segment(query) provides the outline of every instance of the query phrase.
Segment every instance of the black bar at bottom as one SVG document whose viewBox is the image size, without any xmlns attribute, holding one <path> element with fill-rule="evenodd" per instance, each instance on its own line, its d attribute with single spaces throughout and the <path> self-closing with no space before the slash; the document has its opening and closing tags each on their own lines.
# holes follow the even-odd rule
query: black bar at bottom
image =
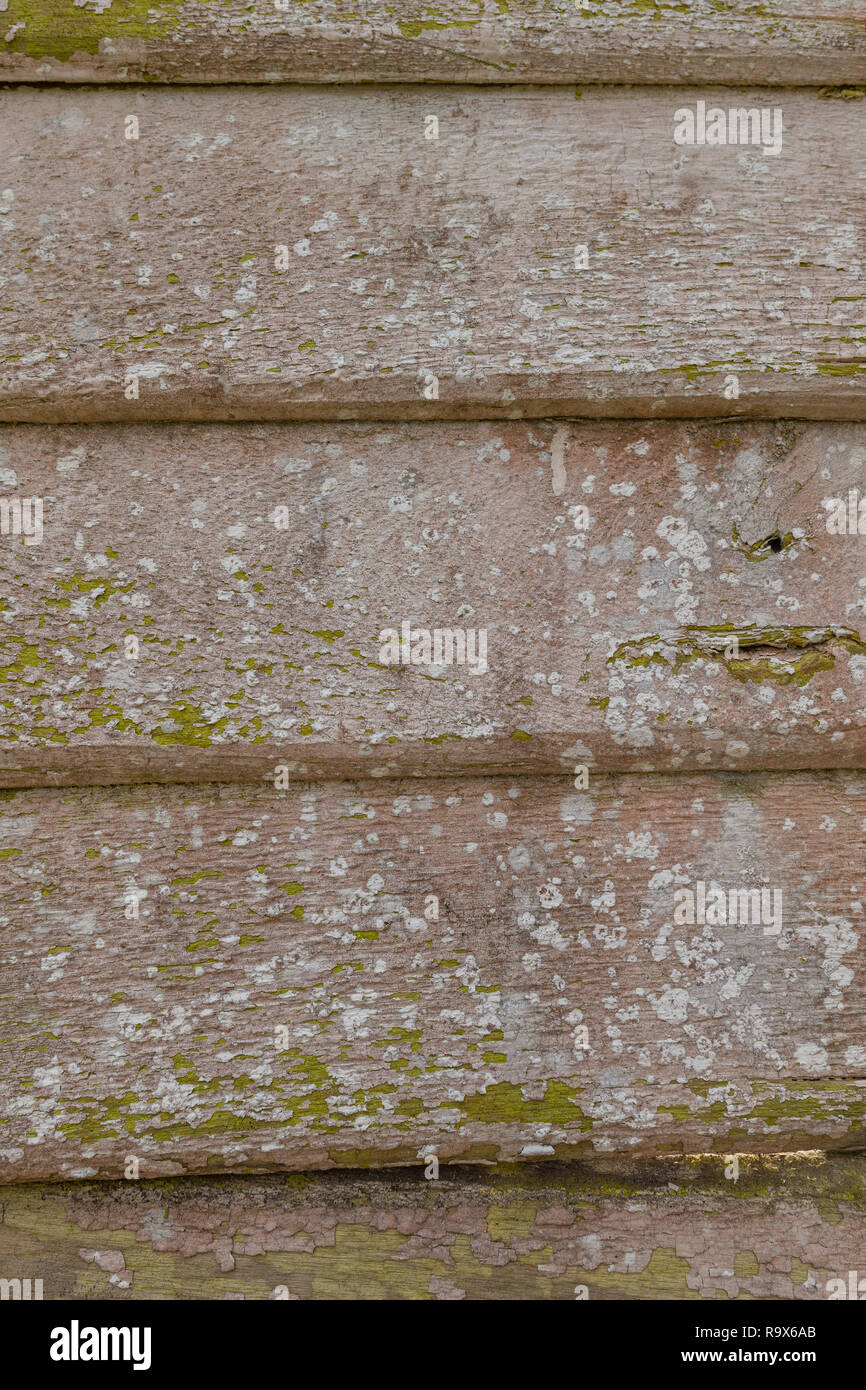
<svg viewBox="0 0 866 1390">
<path fill-rule="evenodd" d="M 372 1302 L 321 1309 L 323 1338 L 317 1335 L 317 1314 L 277 1299 L 254 1301 L 126 1301 L 109 1304 L 100 1301 L 0 1304 L 0 1327 L 7 1368 L 11 1352 L 20 1363 L 16 1374 L 37 1373 L 51 1382 L 129 1373 L 136 1379 L 182 1373 L 215 1376 L 217 1386 L 229 1378 L 255 1379 L 275 1374 L 281 1365 L 293 1382 L 299 1375 L 285 1362 L 288 1348 L 319 1347 L 303 1377 L 320 1372 L 332 1380 L 345 1350 L 347 1372 L 357 1375 L 359 1354 L 366 1348 L 372 1369 L 374 1349 L 391 1347 L 389 1379 L 398 1374 L 400 1330 L 460 1334 L 460 1380 L 473 1380 L 473 1346 L 485 1384 L 490 1382 L 491 1366 L 518 1336 L 524 1356 L 539 1352 L 533 1315 L 501 1327 L 493 1303 L 476 1303 L 471 1318 L 453 1308 L 446 1323 L 406 1322 L 394 1306 L 385 1318 Z M 550 1326 L 560 1339 L 558 1360 L 575 1358 L 575 1370 L 591 1349 L 600 1358 L 593 1374 L 665 1376 L 677 1367 L 685 1377 L 699 1379 L 710 1366 L 733 1372 L 758 1368 L 773 1380 L 781 1372 L 806 1369 L 825 1377 L 857 1367 L 864 1320 L 848 1294 L 837 1300 L 638 1301 L 576 1299 L 562 1322 L 557 1318 Z M 408 1378 L 434 1379 L 447 1372 L 450 1358 L 440 1341 L 444 1359 L 433 1357 L 427 1372 L 416 1363 Z M 544 1356 L 536 1369 L 544 1374 Z"/>
</svg>

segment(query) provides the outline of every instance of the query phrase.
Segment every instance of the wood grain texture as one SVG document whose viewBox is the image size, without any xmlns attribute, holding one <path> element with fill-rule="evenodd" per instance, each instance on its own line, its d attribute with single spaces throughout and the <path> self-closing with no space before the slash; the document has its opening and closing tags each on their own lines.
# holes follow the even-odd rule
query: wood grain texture
<svg viewBox="0 0 866 1390">
<path fill-rule="evenodd" d="M 863 181 L 854 157 L 866 141 L 866 101 L 826 101 L 815 91 L 726 89 L 722 108 L 781 109 L 784 146 L 776 159 L 753 146 L 687 147 L 674 144 L 675 112 L 708 94 L 689 88 L 572 89 L 525 87 L 88 89 L 18 88 L 3 95 L 0 418 L 9 421 L 535 417 L 547 415 L 862 418 L 864 396 Z M 574 269 L 575 247 L 588 246 L 588 268 Z M 124 138 L 128 114 L 139 120 L 139 139 Z M 439 139 L 425 139 L 427 117 L 438 118 Z M 286 246 L 288 270 L 277 269 L 276 247 Z M 731 374 L 739 381 L 739 398 L 724 395 Z"/>
<path fill-rule="evenodd" d="M 259 781 L 284 766 L 292 778 L 480 772 L 801 768 L 863 765 L 866 757 L 865 535 L 828 533 L 825 500 L 859 491 L 866 461 L 866 426 L 783 423 L 635 424 L 543 422 L 380 426 L 0 427 L 3 497 L 43 498 L 43 542 L 0 536 L 0 780 L 7 785 L 215 780 Z M 486 631 L 486 671 L 463 664 L 383 664 L 381 633 L 409 628 Z"/>
<path fill-rule="evenodd" d="M 746 0 L 693 0 L 681 7 L 610 0 L 578 6 L 568 0 L 511 0 L 509 4 L 464 0 L 400 5 L 374 0 L 349 9 L 337 0 L 290 1 L 281 13 L 271 0 L 226 0 L 219 5 L 190 0 L 103 0 L 97 8 L 70 0 L 6 0 L 5 39 L 0 65 L 4 80 L 65 82 L 120 81 L 222 82 L 333 81 L 598 82 L 861 83 L 866 81 L 866 25 L 857 0 L 773 0 L 759 7 Z"/>
<path fill-rule="evenodd" d="M 44 1300 L 254 1299 L 469 1300 L 694 1300 L 724 1298 L 810 1301 L 828 1298 L 827 1281 L 862 1267 L 865 1201 L 863 1157 L 760 1160 L 742 1155 L 736 1180 L 724 1180 L 724 1158 L 583 1167 L 525 1165 L 516 1173 L 443 1167 L 436 1182 L 407 1172 L 373 1175 L 335 1173 L 313 1176 L 19 1185 L 0 1189 L 0 1277 L 42 1279 Z"/>
<path fill-rule="evenodd" d="M 859 864 L 866 825 L 866 777 L 833 773 L 786 776 L 598 779 L 588 794 L 550 780 L 321 784 L 287 794 L 234 787 L 6 792 L 3 802 L 2 910 L 2 1181 L 122 1176 L 131 1155 L 142 1178 L 193 1173 L 415 1164 L 431 1149 L 444 1161 L 501 1161 L 627 1153 L 861 1148 L 866 1098 Z M 674 892 L 698 884 L 782 892 L 775 936 L 752 918 L 714 926 L 676 925 Z"/>
</svg>

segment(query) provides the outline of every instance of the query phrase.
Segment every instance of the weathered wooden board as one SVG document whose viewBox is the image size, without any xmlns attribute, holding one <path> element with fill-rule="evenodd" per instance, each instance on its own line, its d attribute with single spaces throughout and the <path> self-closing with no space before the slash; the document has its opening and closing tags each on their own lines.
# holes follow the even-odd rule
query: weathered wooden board
<svg viewBox="0 0 866 1390">
<path fill-rule="evenodd" d="M 814 91 L 726 89 L 721 110 L 781 111 L 782 148 L 775 159 L 756 146 L 682 146 L 673 142 L 677 111 L 705 99 L 708 92 L 687 88 L 587 89 L 520 87 L 87 89 L 24 87 L 5 92 L 0 106 L 3 326 L 0 335 L 0 419 L 45 421 L 586 416 L 748 416 L 858 419 L 864 414 L 863 174 L 856 160 L 866 141 L 866 101 L 825 101 Z"/>
<path fill-rule="evenodd" d="M 866 821 L 866 776 L 832 773 L 785 776 L 598 779 L 588 794 L 551 779 L 313 785 L 283 796 L 271 790 L 217 787 L 7 792 L 2 803 L 0 1178 L 119 1177 L 134 1158 L 139 1176 L 417 1163 L 432 1149 L 442 1160 L 497 1161 L 624 1152 L 773 1151 L 863 1146 L 866 1105 L 861 863 Z M 674 893 L 703 883 L 729 891 L 766 889 L 766 912 L 760 923 L 740 906 L 726 925 L 676 924 Z"/>
<path fill-rule="evenodd" d="M 0 67 L 5 80 L 67 82 L 150 80 L 191 82 L 358 81 L 412 80 L 486 82 L 686 82 L 849 83 L 866 81 L 866 25 L 858 0 L 773 0 L 763 5 L 734 0 L 722 6 L 712 0 L 693 0 L 677 8 L 625 0 L 513 0 L 507 5 L 491 0 L 451 0 L 395 6 L 387 0 L 365 0 L 364 6 L 348 7 L 337 0 L 288 1 L 280 10 L 272 0 L 225 0 L 221 3 L 182 0 L 101 0 L 95 6 L 74 0 L 4 0 L 5 38 Z"/>
<path fill-rule="evenodd" d="M 829 534 L 824 500 L 860 492 L 866 459 L 866 425 L 548 422 L 382 426 L 1 427 L 0 466 L 5 498 L 43 498 L 42 539 L 0 536 L 0 778 L 7 786 L 161 780 L 261 780 L 283 765 L 293 778 L 501 771 L 743 769 L 854 766 L 866 764 L 865 534 Z M 423 665 L 383 664 L 381 633 L 465 629 L 474 633 L 475 664 L 439 664 L 416 643 Z M 480 631 L 486 632 L 486 671 L 481 666 Z"/>
<path fill-rule="evenodd" d="M 382 1176 L 334 1173 L 313 1176 L 30 1185 L 0 1188 L 0 1278 L 41 1279 L 43 1299 L 180 1299 L 693 1300 L 723 1298 L 827 1300 L 829 1282 L 862 1268 L 866 1192 L 863 1157 L 788 1157 L 769 1162 L 740 1155 L 736 1179 L 724 1180 L 725 1159 L 595 1166 L 525 1165 L 518 1173 L 443 1166 L 436 1181 L 405 1173 Z"/>
</svg>

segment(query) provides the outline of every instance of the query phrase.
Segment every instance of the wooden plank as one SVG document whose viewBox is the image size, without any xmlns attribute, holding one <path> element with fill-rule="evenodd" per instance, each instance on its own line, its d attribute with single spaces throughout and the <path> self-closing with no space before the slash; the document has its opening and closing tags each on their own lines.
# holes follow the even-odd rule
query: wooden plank
<svg viewBox="0 0 866 1390">
<path fill-rule="evenodd" d="M 64 88 L 21 88 L 5 93 L 2 106 L 3 317 L 0 418 L 9 421 L 535 417 L 549 415 L 863 417 L 862 189 L 853 156 L 866 141 L 866 101 L 825 101 L 814 91 L 727 89 L 720 110 L 781 111 L 781 153 L 774 159 L 755 146 L 689 147 L 675 144 L 676 113 L 706 99 L 706 90 L 658 87 L 626 90 L 509 87 L 91 89 L 71 98 Z"/>
<path fill-rule="evenodd" d="M 444 0 L 400 6 L 399 17 L 388 0 L 367 0 L 357 13 L 336 0 L 290 1 L 280 11 L 272 0 L 225 0 L 219 5 L 186 0 L 104 0 L 94 9 L 71 0 L 5 0 L 5 42 L 0 64 L 4 80 L 65 82 L 122 81 L 219 82 L 335 81 L 596 82 L 863 83 L 866 79 L 866 31 L 861 8 L 852 0 L 773 0 L 759 7 L 746 0 L 730 0 L 723 8 L 709 0 L 694 0 L 679 9 L 615 0 L 577 5 L 568 0 L 512 0 L 506 7 L 489 0 Z"/>
<path fill-rule="evenodd" d="M 863 535 L 828 533 L 826 499 L 859 493 L 866 456 L 866 426 L 783 423 L 545 423 L 385 425 L 0 428 L 3 498 L 43 498 L 42 542 L 0 536 L 0 690 L 0 779 L 6 786 L 163 781 L 272 781 L 277 766 L 295 778 L 475 773 L 794 768 L 863 766 L 866 759 Z M 449 652 L 410 642 L 426 665 L 393 664 L 383 632 L 470 630 L 476 663 L 444 664 Z"/>
<path fill-rule="evenodd" d="M 16 1186 L 0 1189 L 0 1275 L 41 1281 L 44 1300 L 261 1299 L 601 1300 L 742 1298 L 800 1300 L 827 1299 L 827 1282 L 863 1266 L 864 1158 L 782 1158 L 770 1164 L 742 1155 L 736 1180 L 723 1179 L 724 1159 L 578 1168 L 526 1165 L 518 1174 L 443 1167 L 435 1182 L 406 1172 L 387 1176 L 335 1173 L 299 1178 L 240 1178 Z"/>
<path fill-rule="evenodd" d="M 860 893 L 852 866 L 862 855 L 866 784 L 863 774 L 828 774 L 598 779 L 589 793 L 575 793 L 567 780 L 478 780 L 320 785 L 293 792 L 225 787 L 6 792 L 3 803 L 0 1181 L 123 1176 L 131 1162 L 141 1178 L 193 1173 L 415 1164 L 432 1149 L 444 1163 L 626 1154 L 862 1148 L 866 1105 Z M 766 889 L 760 922 L 736 899 L 724 925 L 675 923 L 679 890 L 699 895 L 698 883 L 731 891 Z"/>
</svg>

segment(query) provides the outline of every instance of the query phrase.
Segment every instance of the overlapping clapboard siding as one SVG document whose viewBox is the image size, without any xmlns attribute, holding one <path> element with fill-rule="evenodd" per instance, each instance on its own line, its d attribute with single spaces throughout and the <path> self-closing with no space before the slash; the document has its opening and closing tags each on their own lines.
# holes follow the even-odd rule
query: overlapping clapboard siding
<svg viewBox="0 0 866 1390">
<path fill-rule="evenodd" d="M 0 428 L 5 497 L 43 498 L 43 537 L 0 539 L 3 604 L 0 631 L 0 777 L 6 785 L 156 780 L 260 780 L 284 765 L 292 777 L 479 771 L 750 769 L 863 765 L 866 721 L 865 536 L 827 532 L 829 498 L 844 499 L 862 482 L 866 445 L 864 426 L 796 423 L 541 423 L 354 425 Z M 485 632 L 486 666 L 386 664 L 380 635 L 409 628 Z"/>
<path fill-rule="evenodd" d="M 71 0 L 7 0 L 4 18 L 8 27 L 0 69 L 7 80 L 62 82 L 121 81 L 204 82 L 354 81 L 569 82 L 684 82 L 856 83 L 866 81 L 866 27 L 858 0 L 774 0 L 759 6 L 747 0 L 693 0 L 679 7 L 620 0 L 516 0 L 505 5 L 494 0 L 451 0 L 395 6 L 386 0 L 369 0 L 353 9 L 335 0 L 289 0 L 280 11 L 272 0 L 224 0 L 220 5 L 193 0 L 157 0 L 147 5 L 120 0 L 102 0 L 99 14 Z"/>
<path fill-rule="evenodd" d="M 866 117 L 866 20 L 853 0 L 648 6 L 642 0 L 370 3 L 164 0 L 5 0 L 1 33 L 0 107 L 0 498 L 43 499 L 40 543 L 0 534 L 0 1278 L 42 1279 L 47 1298 L 820 1299 L 862 1264 L 865 1090 L 862 856 L 866 835 L 864 537 L 827 531 L 827 501 L 861 493 L 864 438 L 863 149 Z M 676 145 L 674 112 L 697 103 L 781 110 L 784 152 Z M 483 628 L 487 670 L 383 663 L 380 632 Z M 768 921 L 674 922 L 675 890 L 767 890 Z"/>
<path fill-rule="evenodd" d="M 42 1278 L 44 1299 L 419 1299 L 578 1300 L 827 1299 L 827 1283 L 862 1267 L 864 1182 L 862 1157 L 781 1159 L 768 1163 L 740 1156 L 736 1180 L 725 1158 L 596 1168 L 527 1165 L 516 1174 L 443 1167 L 436 1182 L 405 1173 L 312 1175 L 306 1178 L 206 1179 L 113 1184 L 71 1183 L 3 1188 L 0 1218 L 0 1257 L 6 1277 Z"/>
<path fill-rule="evenodd" d="M 866 823 L 866 781 L 861 773 L 598 779 L 585 794 L 556 779 L 313 784 L 287 793 L 236 786 L 9 792 L 3 802 L 2 924 L 3 1180 L 122 1176 L 129 1155 L 140 1158 L 141 1176 L 418 1162 L 429 1148 L 445 1160 L 490 1161 L 632 1153 L 861 1147 L 866 1109 L 860 863 Z M 768 888 L 766 918 L 707 925 L 676 924 L 674 890 L 702 882 L 725 890 Z"/>
<path fill-rule="evenodd" d="M 708 95 L 694 88 L 568 88 L 384 87 L 95 89 L 72 96 L 64 87 L 10 89 L 0 105 L 3 258 L 0 336 L 0 418 L 11 421 L 536 417 L 548 415 L 860 418 L 866 377 L 861 240 L 864 182 L 850 156 L 866 142 L 866 101 L 829 101 L 808 90 L 725 90 L 724 105 L 782 109 L 783 154 L 773 159 L 754 146 L 684 147 L 673 144 L 675 111 Z M 139 139 L 124 138 L 129 114 L 139 119 Z M 575 270 L 576 247 L 588 246 L 588 268 Z M 424 138 L 429 116 L 438 119 L 438 140 Z M 276 247 L 287 247 L 288 270 L 276 268 Z"/>
</svg>

